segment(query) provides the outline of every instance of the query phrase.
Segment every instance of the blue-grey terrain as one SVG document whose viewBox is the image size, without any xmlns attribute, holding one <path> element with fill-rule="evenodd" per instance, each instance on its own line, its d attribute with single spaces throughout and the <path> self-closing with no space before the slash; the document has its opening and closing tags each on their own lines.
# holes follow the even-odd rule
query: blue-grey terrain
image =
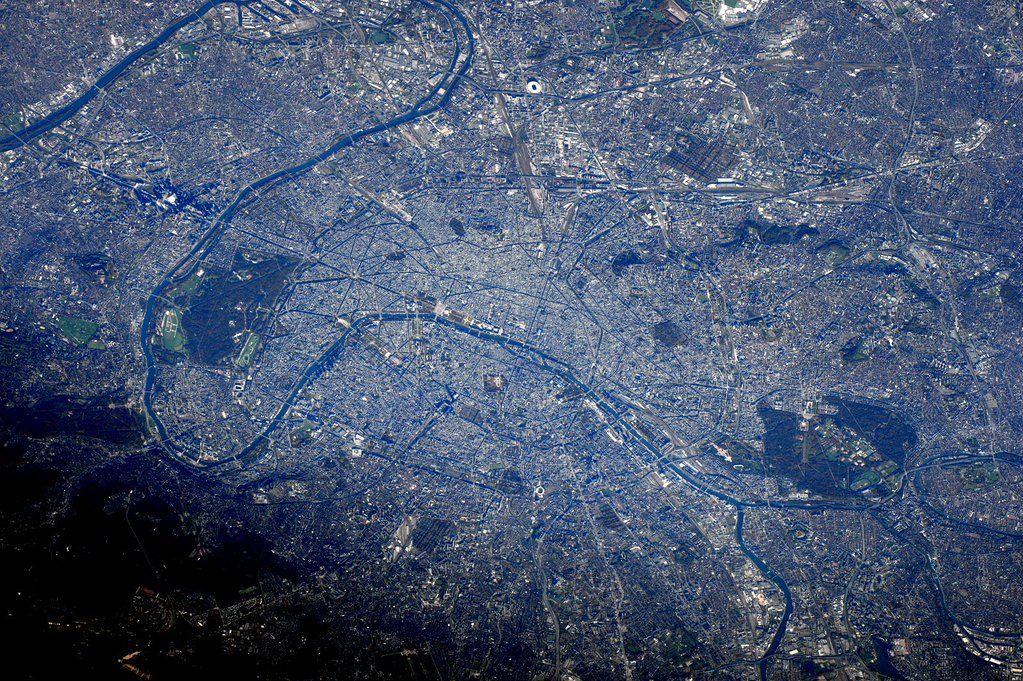
<svg viewBox="0 0 1023 681">
<path fill-rule="evenodd" d="M 875 0 L 13 0 L 0 4 L 0 558 L 4 678 L 539 680 L 1023 679 L 1023 128 L 1023 11 L 1017 1 Z"/>
</svg>

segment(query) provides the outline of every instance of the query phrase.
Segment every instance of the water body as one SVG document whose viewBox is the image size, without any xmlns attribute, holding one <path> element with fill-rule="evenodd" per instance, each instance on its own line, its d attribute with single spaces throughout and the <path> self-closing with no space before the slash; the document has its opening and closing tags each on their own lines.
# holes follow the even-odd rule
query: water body
<svg viewBox="0 0 1023 681">
<path fill-rule="evenodd" d="M 241 191 L 184 258 L 165 276 L 149 298 L 140 331 L 140 344 L 146 359 L 147 369 L 143 400 L 146 413 L 155 425 L 165 446 L 184 460 L 184 452 L 174 451 L 174 444 L 161 420 L 152 407 L 152 393 L 156 376 L 155 361 L 147 340 L 155 308 L 165 293 L 181 279 L 187 277 L 214 247 L 241 204 L 254 192 L 273 183 L 295 179 L 343 149 L 354 144 L 361 139 L 415 120 L 443 108 L 449 101 L 455 89 L 472 64 L 476 42 L 463 14 L 445 0 L 436 0 L 436 6 L 426 0 L 418 0 L 421 4 L 434 9 L 440 7 L 448 11 L 455 47 L 446 75 L 405 113 L 382 123 L 350 133 L 303 163 L 279 170 L 248 185 Z M 76 101 L 28 127 L 21 134 L 0 140 L 0 150 L 16 148 L 54 128 L 70 118 L 139 59 L 157 49 L 183 27 L 220 3 L 212 0 L 199 7 L 194 17 L 183 18 L 171 25 L 152 41 L 135 51 L 103 77 Z M 659 449 L 628 423 L 608 400 L 578 379 L 570 366 L 523 342 L 481 330 L 461 326 L 447 320 L 437 320 L 482 339 L 496 341 L 534 356 L 542 368 L 561 377 L 587 395 L 657 459 L 661 457 Z M 739 511 L 736 538 L 742 551 L 786 596 L 786 608 L 782 621 L 760 665 L 761 677 L 765 679 L 768 659 L 773 655 L 784 636 L 792 608 L 791 594 L 785 581 L 745 545 L 742 536 L 744 515 L 743 502 L 701 483 L 674 463 L 667 463 L 669 467 L 693 486 L 736 507 Z M 307 368 L 295 389 L 263 432 L 235 458 L 244 460 L 257 453 L 282 422 L 301 390 L 327 367 L 345 347 L 352 331 L 372 318 L 367 317 L 356 321 L 319 359 Z M 466 37 L 466 60 L 458 67 L 463 45 L 454 22 L 460 25 Z M 390 314 L 376 319 L 397 321 L 408 319 L 411 314 Z"/>
<path fill-rule="evenodd" d="M 347 147 L 366 137 L 399 126 L 435 112 L 446 106 L 460 81 L 471 67 L 475 50 L 475 39 L 463 14 L 445 0 L 436 0 L 436 5 L 426 0 L 417 0 L 420 4 L 435 10 L 440 6 L 448 11 L 455 48 L 445 76 L 406 112 L 382 123 L 355 131 L 335 141 L 332 145 L 300 164 L 283 169 L 255 181 L 242 189 L 211 227 L 174 269 L 168 272 L 149 298 L 141 327 L 140 344 L 146 360 L 147 368 L 143 399 L 145 410 L 157 429 L 161 439 L 166 443 L 170 442 L 166 428 L 152 407 L 152 393 L 156 376 L 156 366 L 152 351 L 147 340 L 155 308 L 164 295 L 177 281 L 188 276 L 214 247 L 244 200 L 261 188 L 280 181 L 293 180 Z M 455 26 L 455 21 L 461 26 L 467 40 L 464 45 Z M 458 67 L 464 48 L 466 57 L 463 64 Z M 255 443 L 246 448 L 245 454 L 252 453 Z M 271 426 L 271 433 L 280 421 L 276 420 Z"/>
<path fill-rule="evenodd" d="M 118 79 L 125 71 L 145 56 L 154 52 L 166 43 L 180 30 L 188 25 L 202 20 L 202 16 L 218 5 L 223 4 L 223 0 L 209 0 L 198 7 L 191 13 L 182 17 L 167 27 L 151 41 L 133 51 L 120 62 L 103 75 L 79 97 L 70 103 L 28 126 L 20 132 L 0 139 L 0 152 L 13 150 L 25 145 L 62 124 L 74 116 L 108 86 Z M 236 0 L 230 4 L 241 6 L 249 4 L 254 0 Z"/>
<path fill-rule="evenodd" d="M 958 468 L 975 464 L 990 464 L 997 462 L 1000 466 L 1023 467 L 1023 456 L 1010 452 L 1001 452 L 992 454 L 978 455 L 959 453 L 952 453 L 933 456 L 926 459 L 913 474 L 919 502 L 922 508 L 938 522 L 965 532 L 981 534 L 991 541 L 1023 543 L 1023 534 L 958 517 L 931 503 L 929 486 L 923 475 L 929 467 L 939 465 L 943 468 Z"/>
<path fill-rule="evenodd" d="M 794 609 L 791 592 L 785 580 L 771 568 L 754 552 L 748 547 L 743 538 L 745 512 L 741 507 L 738 511 L 735 533 L 736 540 L 741 550 L 757 567 L 761 572 L 776 585 L 783 594 L 785 599 L 785 609 L 781 621 L 769 646 L 759 662 L 759 669 L 761 681 L 767 681 L 767 671 L 770 659 L 775 654 L 783 639 L 787 629 L 787 625 Z"/>
<path fill-rule="evenodd" d="M 490 340 L 533 356 L 530 360 L 540 368 L 556 375 L 577 388 L 591 399 L 614 421 L 627 430 L 631 436 L 653 455 L 660 456 L 657 447 L 629 424 L 618 409 L 591 387 L 578 379 L 570 365 L 525 342 L 484 330 L 465 326 L 442 317 L 433 317 L 436 323 L 454 328 L 482 340 Z M 314 362 L 308 367 L 292 392 L 263 432 L 236 457 L 243 461 L 258 453 L 283 421 L 301 390 L 330 367 L 344 350 L 353 331 L 368 323 L 401 322 L 420 316 L 415 313 L 384 313 L 357 318 L 333 344 Z M 759 557 L 744 541 L 743 533 L 745 513 L 744 507 L 762 505 L 743 502 L 705 485 L 694 479 L 672 462 L 668 465 L 692 485 L 736 507 L 738 514 L 735 536 L 740 549 L 768 579 L 776 585 L 785 598 L 785 611 L 769 646 L 759 663 L 761 680 L 766 681 L 768 664 L 783 640 L 794 608 L 791 592 L 785 580 Z M 817 504 L 809 503 L 798 506 L 813 508 L 827 508 L 835 505 L 824 503 Z"/>
<path fill-rule="evenodd" d="M 885 677 L 897 681 L 906 681 L 906 677 L 902 675 L 894 665 L 891 657 L 892 645 L 883 639 L 877 636 L 873 636 L 872 640 L 874 647 L 877 660 L 874 666 L 875 670 Z"/>
</svg>

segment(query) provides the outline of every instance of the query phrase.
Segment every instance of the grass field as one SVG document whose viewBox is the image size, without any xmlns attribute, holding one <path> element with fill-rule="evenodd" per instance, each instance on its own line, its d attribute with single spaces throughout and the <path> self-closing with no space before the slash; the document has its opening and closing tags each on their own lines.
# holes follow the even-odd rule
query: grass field
<svg viewBox="0 0 1023 681">
<path fill-rule="evenodd" d="M 181 312 L 176 309 L 171 309 L 166 312 L 161 326 L 161 332 L 163 347 L 170 352 L 179 353 L 183 352 L 185 343 L 185 338 L 181 322 Z"/>
<path fill-rule="evenodd" d="M 247 368 L 251 362 L 253 356 L 259 346 L 260 340 L 259 334 L 254 333 L 250 333 L 247 338 L 239 355 L 235 361 L 235 367 L 242 369 Z"/>
<path fill-rule="evenodd" d="M 57 327 L 64 336 L 75 344 L 81 346 L 86 346 L 97 332 L 99 328 L 98 324 L 93 322 L 72 317 L 58 316 L 56 320 Z"/>
<path fill-rule="evenodd" d="M 189 277 L 186 281 L 181 284 L 170 293 L 171 298 L 177 299 L 194 294 L 198 289 L 203 280 L 203 276 L 200 272 Z"/>
</svg>

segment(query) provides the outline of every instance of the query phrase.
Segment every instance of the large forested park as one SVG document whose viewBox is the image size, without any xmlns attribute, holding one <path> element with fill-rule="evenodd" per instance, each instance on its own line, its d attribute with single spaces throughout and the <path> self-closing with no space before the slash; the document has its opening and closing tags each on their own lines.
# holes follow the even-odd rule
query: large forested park
<svg viewBox="0 0 1023 681">
<path fill-rule="evenodd" d="M 0 632 L 7 651 L 4 678 L 354 680 L 995 680 L 1023 679 L 1023 450 L 1022 194 L 1023 40 L 1019 3 L 918 0 L 490 0 L 23 0 L 0 4 L 0 565 Z"/>
</svg>

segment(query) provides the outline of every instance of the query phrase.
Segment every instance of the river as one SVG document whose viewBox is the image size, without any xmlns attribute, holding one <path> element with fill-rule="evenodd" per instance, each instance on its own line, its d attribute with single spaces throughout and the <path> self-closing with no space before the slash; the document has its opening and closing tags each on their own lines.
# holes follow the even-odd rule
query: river
<svg viewBox="0 0 1023 681">
<path fill-rule="evenodd" d="M 74 116 L 108 86 L 118 79 L 125 71 L 145 56 L 154 52 L 166 43 L 180 30 L 188 25 L 202 20 L 202 16 L 215 7 L 222 4 L 245 5 L 250 4 L 254 0 L 235 0 L 230 3 L 225 3 L 221 0 L 208 0 L 193 11 L 175 21 L 149 42 L 134 50 L 103 75 L 82 94 L 70 103 L 54 111 L 15 134 L 0 139 L 0 152 L 10 151 L 21 147 L 62 124 Z"/>
</svg>

